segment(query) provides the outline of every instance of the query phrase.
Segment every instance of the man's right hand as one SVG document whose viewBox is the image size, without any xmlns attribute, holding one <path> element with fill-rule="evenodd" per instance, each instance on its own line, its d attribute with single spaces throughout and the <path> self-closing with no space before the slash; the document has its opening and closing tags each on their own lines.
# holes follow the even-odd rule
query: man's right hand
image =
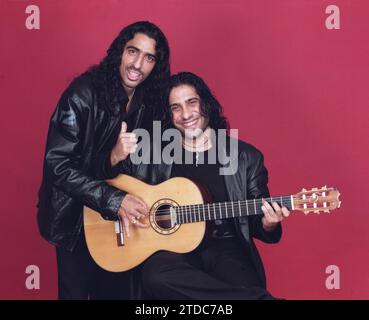
<svg viewBox="0 0 369 320">
<path fill-rule="evenodd" d="M 127 130 L 127 126 L 126 122 L 123 121 L 122 123 L 120 132 L 116 143 L 111 153 L 110 160 L 111 160 L 111 164 L 113 167 L 118 163 L 123 160 L 125 160 L 128 156 L 130 154 L 135 152 L 137 148 L 137 138 L 135 134 L 133 133 L 126 132 Z"/>
<path fill-rule="evenodd" d="M 124 198 L 120 206 L 118 213 L 123 222 L 127 236 L 130 237 L 129 228 L 131 224 L 136 227 L 144 228 L 148 228 L 150 226 L 147 224 L 141 223 L 139 220 L 147 216 L 149 211 L 147 205 L 140 199 L 132 195 L 127 194 Z"/>
</svg>

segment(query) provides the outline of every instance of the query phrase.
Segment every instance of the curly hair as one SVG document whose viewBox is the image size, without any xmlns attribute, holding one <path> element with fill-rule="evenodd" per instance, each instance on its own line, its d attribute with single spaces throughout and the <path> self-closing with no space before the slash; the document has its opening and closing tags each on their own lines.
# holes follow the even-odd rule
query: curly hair
<svg viewBox="0 0 369 320">
<path fill-rule="evenodd" d="M 209 125 L 211 128 L 216 130 L 221 129 L 225 129 L 229 130 L 229 123 L 227 119 L 223 113 L 223 109 L 221 105 L 211 91 L 202 78 L 190 72 L 180 72 L 180 73 L 173 75 L 169 78 L 165 93 L 165 103 L 166 107 L 165 118 L 166 127 L 172 126 L 170 124 L 172 117 L 170 110 L 169 103 L 169 96 L 172 89 L 181 85 L 190 85 L 195 89 L 201 100 L 200 109 L 201 114 L 209 120 Z"/>
<path fill-rule="evenodd" d="M 146 21 L 139 21 L 124 27 L 112 43 L 110 47 L 107 51 L 107 54 L 99 64 L 90 68 L 87 72 L 91 74 L 98 89 L 98 95 L 99 103 L 113 113 L 117 106 L 122 107 L 124 104 L 125 96 L 120 72 L 120 68 L 123 51 L 127 42 L 134 38 L 136 33 L 142 33 L 156 41 L 156 53 L 157 61 L 152 71 L 146 80 L 140 86 L 144 93 L 144 99 L 147 106 L 152 109 L 154 119 L 162 118 L 164 105 L 162 99 L 162 94 L 170 74 L 170 64 L 169 59 L 170 53 L 168 43 L 164 34 L 157 26 L 150 22 Z"/>
</svg>

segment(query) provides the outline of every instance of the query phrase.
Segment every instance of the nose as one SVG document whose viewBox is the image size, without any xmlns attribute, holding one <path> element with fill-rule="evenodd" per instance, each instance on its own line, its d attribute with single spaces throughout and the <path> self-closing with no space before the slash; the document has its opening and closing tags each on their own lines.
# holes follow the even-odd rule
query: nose
<svg viewBox="0 0 369 320">
<path fill-rule="evenodd" d="M 189 119 L 190 118 L 192 113 L 191 113 L 190 109 L 186 106 L 184 106 L 182 110 L 182 119 L 185 120 Z"/>
<path fill-rule="evenodd" d="M 133 60 L 133 64 L 135 68 L 135 69 L 140 70 L 141 70 L 142 65 L 144 60 L 144 56 L 142 55 L 138 55 L 134 61 Z"/>
</svg>

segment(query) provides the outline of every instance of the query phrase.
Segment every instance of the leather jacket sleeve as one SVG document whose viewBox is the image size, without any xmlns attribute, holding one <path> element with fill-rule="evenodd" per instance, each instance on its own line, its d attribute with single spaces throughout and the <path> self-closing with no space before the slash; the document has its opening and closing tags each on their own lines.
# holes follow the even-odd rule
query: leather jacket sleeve
<svg viewBox="0 0 369 320">
<path fill-rule="evenodd" d="M 91 122 L 89 119 L 91 111 L 88 92 L 71 92 L 67 90 L 63 95 L 51 119 L 49 128 L 44 165 L 44 169 L 53 185 L 60 189 L 71 197 L 76 199 L 85 205 L 99 212 L 106 219 L 116 219 L 119 207 L 126 193 L 92 176 L 88 172 L 86 163 L 87 159 L 91 159 L 92 150 L 90 150 L 86 141 L 93 138 L 86 135 L 92 135 Z"/>
<path fill-rule="evenodd" d="M 268 182 L 268 172 L 264 165 L 264 158 L 262 153 L 255 148 L 252 154 L 249 158 L 248 164 L 250 164 L 247 171 L 247 187 L 248 185 L 247 194 L 247 199 L 262 198 L 266 198 L 270 197 L 270 196 L 267 184 Z M 250 230 L 251 236 L 268 243 L 275 243 L 279 241 L 282 233 L 281 224 L 279 223 L 277 227 L 272 231 L 267 231 L 263 228 L 262 223 L 263 215 L 259 215 L 255 216 L 249 216 Z"/>
<path fill-rule="evenodd" d="M 114 166 L 111 165 L 110 154 L 111 154 L 111 150 L 110 149 L 99 153 L 94 159 L 93 166 L 95 169 L 95 175 L 97 178 L 102 180 L 107 179 L 112 179 L 116 177 L 117 177 L 120 172 L 120 168 L 121 162 L 120 162 Z"/>
</svg>

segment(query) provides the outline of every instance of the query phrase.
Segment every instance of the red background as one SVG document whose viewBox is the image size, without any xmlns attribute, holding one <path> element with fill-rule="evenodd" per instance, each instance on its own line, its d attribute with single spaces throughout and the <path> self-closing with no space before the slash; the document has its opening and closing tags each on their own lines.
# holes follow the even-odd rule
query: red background
<svg viewBox="0 0 369 320">
<path fill-rule="evenodd" d="M 310 215 L 294 214 L 284 224 L 284 237 L 278 245 L 258 244 L 265 264 L 270 292 L 277 296 L 292 299 L 367 299 L 369 295 L 369 260 L 367 180 L 368 144 L 369 58 L 369 3 L 365 0 L 345 1 L 273 0 L 207 0 L 117 1 L 78 0 L 21 1 L 1 0 L 0 23 L 1 66 L 0 71 L 1 105 L 0 128 L 1 132 L 0 299 L 53 299 L 57 297 L 55 249 L 39 236 L 36 221 L 37 192 L 41 177 L 42 161 L 49 118 L 61 94 L 72 78 L 99 61 L 122 27 L 137 20 L 147 19 L 159 25 L 167 36 L 171 47 L 172 72 L 193 71 L 204 78 L 222 103 L 233 128 L 239 128 L 239 136 L 263 151 L 270 176 L 270 190 L 273 195 L 295 194 L 303 187 L 337 186 L 341 191 L 342 207 L 331 214 Z M 327 30 L 325 26 L 325 8 L 332 3 L 341 9 L 341 30 Z M 29 30 L 25 28 L 26 7 L 31 4 L 39 5 L 41 13 L 41 30 Z M 26 267 L 33 264 L 41 269 L 41 290 L 26 290 Z M 329 290 L 325 287 L 326 267 L 333 264 L 340 268 L 340 290 Z"/>
</svg>

